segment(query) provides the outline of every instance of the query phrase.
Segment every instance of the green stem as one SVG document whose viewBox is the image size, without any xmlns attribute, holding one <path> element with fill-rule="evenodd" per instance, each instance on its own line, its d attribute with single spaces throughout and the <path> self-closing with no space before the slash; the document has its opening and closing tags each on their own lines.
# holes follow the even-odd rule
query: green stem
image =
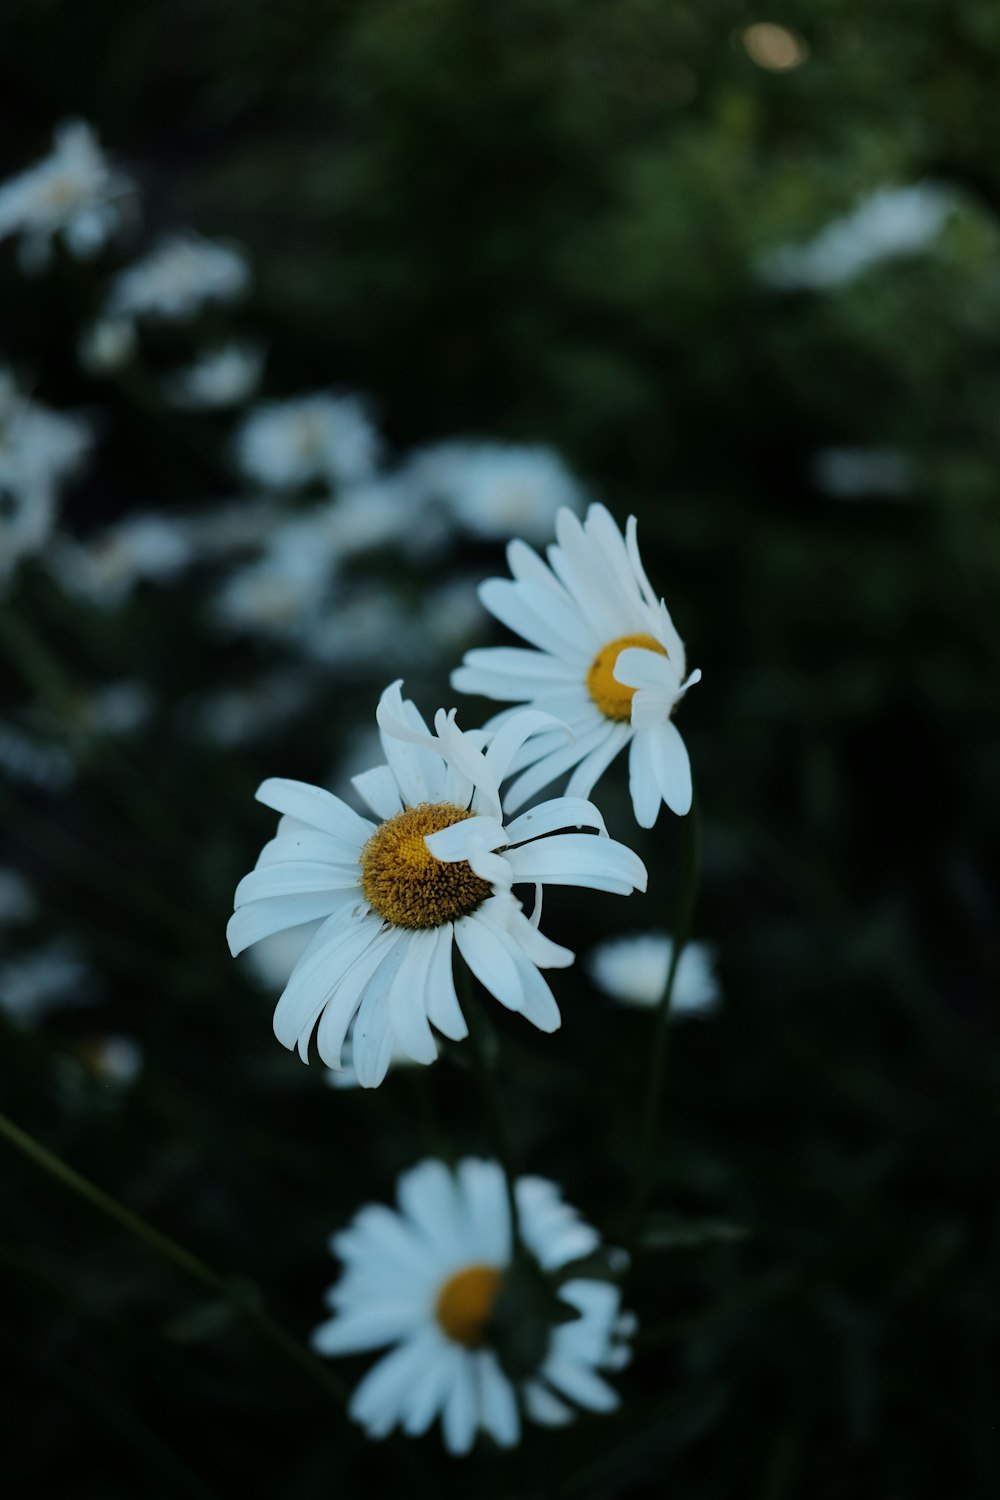
<svg viewBox="0 0 1000 1500">
<path fill-rule="evenodd" d="M 498 1080 L 498 1044 L 491 1022 L 474 990 L 472 975 L 463 969 L 461 978 L 463 1010 L 468 1021 L 470 1042 L 476 1075 L 488 1118 L 493 1147 L 503 1171 L 511 1225 L 512 1257 L 517 1262 L 523 1251 L 515 1183 L 517 1179 L 512 1144 Z"/>
<path fill-rule="evenodd" d="M 257 1305 L 249 1289 L 237 1282 L 228 1280 L 199 1258 L 84 1177 L 0 1113 L 0 1134 L 38 1167 L 91 1205 L 184 1273 L 226 1300 L 271 1346 L 278 1350 L 323 1388 L 325 1394 L 339 1406 L 344 1404 L 347 1395 L 339 1381 L 308 1353 L 306 1348 Z"/>
<path fill-rule="evenodd" d="M 641 1217 L 648 1199 L 655 1136 L 660 1113 L 661 1098 L 670 1031 L 669 1018 L 675 979 L 681 957 L 690 937 L 699 884 L 701 857 L 701 830 L 699 805 L 695 794 L 688 816 L 684 820 L 684 843 L 682 876 L 673 925 L 671 958 L 665 987 L 654 1017 L 654 1030 L 643 1107 L 636 1170 L 631 1200 L 626 1221 L 625 1243 L 630 1256 L 634 1256 Z"/>
</svg>

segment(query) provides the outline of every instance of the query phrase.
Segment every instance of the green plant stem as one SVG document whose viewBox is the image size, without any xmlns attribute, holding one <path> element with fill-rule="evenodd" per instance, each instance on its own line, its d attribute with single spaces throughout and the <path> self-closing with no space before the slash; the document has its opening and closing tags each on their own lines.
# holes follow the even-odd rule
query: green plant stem
<svg viewBox="0 0 1000 1500">
<path fill-rule="evenodd" d="M 630 1257 L 634 1257 L 641 1218 L 648 1198 L 654 1145 L 659 1117 L 670 1030 L 669 1021 L 671 1002 L 679 962 L 690 937 L 699 884 L 701 859 L 701 830 L 699 805 L 695 794 L 689 814 L 683 821 L 684 841 L 681 881 L 673 923 L 671 957 L 665 987 L 654 1017 L 654 1030 L 641 1119 L 640 1136 L 632 1194 L 626 1221 L 625 1244 Z"/>
<path fill-rule="evenodd" d="M 76 1194 L 189 1277 L 223 1298 L 252 1326 L 263 1339 L 311 1378 L 339 1408 L 346 1402 L 346 1391 L 337 1378 L 328 1371 L 283 1327 L 257 1305 L 248 1285 L 228 1280 L 195 1255 L 99 1188 L 0 1113 L 0 1135 L 43 1171 Z"/>
<path fill-rule="evenodd" d="M 513 1149 L 499 1084 L 497 1064 L 498 1044 L 490 1020 L 475 992 L 471 974 L 464 970 L 461 978 L 463 1007 L 469 1027 L 470 1042 L 476 1075 L 487 1114 L 493 1147 L 503 1170 L 511 1225 L 512 1254 L 515 1261 L 520 1258 L 523 1248 L 515 1184 L 517 1179 Z"/>
</svg>

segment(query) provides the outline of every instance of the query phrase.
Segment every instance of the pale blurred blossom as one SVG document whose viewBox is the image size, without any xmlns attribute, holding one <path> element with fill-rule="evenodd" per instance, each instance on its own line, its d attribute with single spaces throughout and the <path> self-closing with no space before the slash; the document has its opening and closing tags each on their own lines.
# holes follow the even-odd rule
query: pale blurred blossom
<svg viewBox="0 0 1000 1500">
<path fill-rule="evenodd" d="M 195 411 L 223 409 L 241 404 L 250 398 L 260 383 L 265 356 L 259 346 L 243 342 L 232 342 L 202 354 L 189 366 L 172 372 L 164 378 L 164 392 L 168 401 L 177 408 Z"/>
<path fill-rule="evenodd" d="M 35 1026 L 54 1010 L 79 1008 L 94 1001 L 94 977 L 73 945 L 66 939 L 57 939 L 45 946 L 0 963 L 0 1009 L 13 1021 L 25 1027 Z"/>
<path fill-rule="evenodd" d="M 213 599 L 212 612 L 217 622 L 229 630 L 281 635 L 295 634 L 317 618 L 330 596 L 336 578 L 336 559 L 325 535 L 326 514 L 313 514 L 285 523 L 273 534 L 263 556 L 234 571 L 222 584 Z"/>
<path fill-rule="evenodd" d="M 367 479 L 374 473 L 379 453 L 379 437 L 359 397 L 321 392 L 284 401 L 263 404 L 248 414 L 236 435 L 236 457 L 243 474 L 266 488 L 297 488 L 315 482 L 330 485 L 350 485 Z"/>
<path fill-rule="evenodd" d="M 144 258 L 119 273 L 112 283 L 107 302 L 107 314 L 112 317 L 171 321 L 188 319 L 199 313 L 207 303 L 236 301 L 245 293 L 250 283 L 250 266 L 245 254 L 238 247 L 210 240 L 190 230 L 167 236 Z"/>
<path fill-rule="evenodd" d="M 30 883 L 17 871 L 8 867 L 0 867 L 0 924 L 10 924 L 28 921 L 37 914 L 37 902 Z"/>
<path fill-rule="evenodd" d="M 838 447 L 822 450 L 815 455 L 812 464 L 812 476 L 817 487 L 826 494 L 837 499 L 853 500 L 861 498 L 897 498 L 910 493 L 913 479 L 912 467 L 905 455 L 891 449 Z"/>
<path fill-rule="evenodd" d="M 657 1007 L 664 993 L 673 951 L 672 941 L 664 932 L 653 932 L 648 934 L 619 937 L 600 944 L 588 956 L 586 968 L 594 984 L 606 994 L 622 1003 L 648 1008 Z M 706 1014 L 715 1008 L 720 998 L 720 990 L 714 971 L 714 952 L 709 946 L 691 941 L 682 950 L 675 975 L 670 1010 L 672 1018 Z"/>
<path fill-rule="evenodd" d="M 108 162 L 91 127 L 82 120 L 69 120 L 56 127 L 52 154 L 0 186 L 0 239 L 20 235 L 19 252 L 23 270 L 31 272 L 44 269 L 51 257 L 53 239 L 60 234 L 71 254 L 81 260 L 97 254 L 122 223 L 124 211 L 135 189 L 132 180 Z"/>
<path fill-rule="evenodd" d="M 557 452 L 546 446 L 451 440 L 418 451 L 407 466 L 413 483 L 425 499 L 441 505 L 456 527 L 469 534 L 489 541 L 505 541 L 516 535 L 539 544 L 552 536 L 556 514 L 562 506 L 578 514 L 583 508 L 586 495 Z"/>
<path fill-rule="evenodd" d="M 83 331 L 78 340 L 77 351 L 81 366 L 91 375 L 101 377 L 116 373 L 131 361 L 135 353 L 137 341 L 134 325 L 127 319 L 103 317 L 98 319 Z"/>
<path fill-rule="evenodd" d="M 11 574 L 20 558 L 40 552 L 48 541 L 56 520 L 59 489 L 79 472 L 91 448 L 91 432 L 80 417 L 59 413 L 30 399 L 22 392 L 10 371 L 0 367 L 0 584 Z"/>
<path fill-rule="evenodd" d="M 262 678 L 251 686 L 205 694 L 188 705 L 195 731 L 199 736 L 217 745 L 232 749 L 248 745 L 279 731 L 306 708 L 314 691 L 305 678 L 290 675 L 287 671 Z"/>
<path fill-rule="evenodd" d="M 50 743 L 5 721 L 0 721 L 0 774 L 17 783 L 50 793 L 64 791 L 74 781 L 76 769 L 73 757 L 63 746 Z"/>
<path fill-rule="evenodd" d="M 945 188 L 927 182 L 909 186 L 880 188 L 866 195 L 850 213 L 829 223 L 813 239 L 800 246 L 782 246 L 771 251 L 760 260 L 759 269 L 762 279 L 780 290 L 825 290 L 841 287 L 877 264 L 926 250 L 936 241 L 955 207 L 955 196 Z"/>
<path fill-rule="evenodd" d="M 171 582 L 194 561 L 194 551 L 182 520 L 149 512 L 141 512 L 125 517 L 91 540 L 83 543 L 62 535 L 57 539 L 47 558 L 48 567 L 63 589 L 76 598 L 104 609 L 115 610 L 127 601 L 138 584 L 145 581 L 160 584 Z"/>
</svg>

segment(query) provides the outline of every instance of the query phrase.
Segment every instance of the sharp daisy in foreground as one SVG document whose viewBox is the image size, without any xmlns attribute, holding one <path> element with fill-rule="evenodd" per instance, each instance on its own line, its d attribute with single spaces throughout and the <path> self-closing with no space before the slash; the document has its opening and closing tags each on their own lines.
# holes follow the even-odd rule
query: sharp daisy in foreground
<svg viewBox="0 0 1000 1500">
<path fill-rule="evenodd" d="M 537 1177 L 520 1177 L 514 1184 L 522 1241 L 532 1262 L 533 1279 L 526 1282 L 523 1265 L 513 1269 L 511 1226 L 502 1170 L 497 1162 L 466 1157 L 453 1172 L 438 1160 L 427 1159 L 399 1177 L 396 1211 L 374 1203 L 361 1208 L 348 1229 L 332 1237 L 331 1249 L 344 1263 L 344 1274 L 326 1295 L 334 1316 L 314 1330 L 313 1347 L 323 1355 L 351 1354 L 395 1346 L 371 1368 L 352 1396 L 348 1411 L 373 1439 L 400 1427 L 411 1437 L 424 1433 L 440 1415 L 444 1446 L 455 1455 L 469 1452 L 480 1429 L 506 1448 L 520 1439 L 520 1403 L 529 1419 L 547 1426 L 569 1423 L 576 1408 L 602 1412 L 618 1406 L 617 1394 L 599 1372 L 619 1369 L 629 1361 L 627 1340 L 635 1320 L 620 1310 L 619 1290 L 612 1283 L 583 1276 L 557 1280 L 561 1269 L 599 1249 L 598 1234 L 563 1201 L 557 1185 Z M 514 1343 L 537 1350 L 524 1369 L 506 1370 L 499 1354 Z M 541 1293 L 532 1297 L 521 1290 L 531 1284 Z"/>
<path fill-rule="evenodd" d="M 608 838 L 600 812 L 582 798 L 556 798 L 504 824 L 498 787 L 526 738 L 539 731 L 568 734 L 550 715 L 529 710 L 510 718 L 488 743 L 483 732 L 460 732 L 453 712 L 437 711 L 433 735 L 397 682 L 384 692 L 376 714 L 386 764 L 353 777 L 354 786 L 379 821 L 364 818 L 328 791 L 299 782 L 269 778 L 258 789 L 256 798 L 282 815 L 276 835 L 237 889 L 228 935 L 233 955 L 275 933 L 319 918 L 325 919 L 297 963 L 274 1011 L 274 1030 L 279 1040 L 306 1060 L 314 1031 L 321 1061 L 339 1069 L 346 1034 L 353 1020 L 353 1065 L 362 1086 L 374 1087 L 384 1078 L 396 1044 L 416 1062 L 431 1063 L 438 1053 L 433 1028 L 455 1041 L 468 1034 L 453 982 L 453 948 L 492 996 L 548 1033 L 560 1026 L 560 1009 L 540 969 L 569 966 L 575 957 L 538 930 L 544 885 L 575 886 L 624 895 L 646 887 L 646 869 L 634 851 Z M 530 919 L 511 889 L 522 883 L 534 887 L 535 901 Z"/>
<path fill-rule="evenodd" d="M 662 801 L 680 816 L 691 810 L 692 784 L 687 749 L 671 717 L 689 687 L 700 680 L 700 670 L 687 674 L 684 647 L 664 602 L 652 591 L 639 554 L 635 518 L 630 516 L 624 537 L 604 505 L 591 504 L 583 523 L 565 507 L 556 517 L 557 544 L 548 547 L 548 565 L 520 539 L 509 544 L 507 556 L 513 579 L 490 579 L 481 586 L 480 596 L 488 611 L 536 649 L 489 648 L 470 651 L 451 679 L 455 689 L 497 700 L 542 707 L 572 728 L 574 739 L 545 730 L 532 737 L 512 760 L 510 773 L 520 772 L 504 796 L 505 809 L 515 812 L 556 779 L 572 771 L 566 790 L 569 797 L 586 797 L 617 754 L 628 746 L 630 791 L 638 824 L 653 827 Z M 485 726 L 497 732 L 515 710 L 504 710 Z"/>
</svg>

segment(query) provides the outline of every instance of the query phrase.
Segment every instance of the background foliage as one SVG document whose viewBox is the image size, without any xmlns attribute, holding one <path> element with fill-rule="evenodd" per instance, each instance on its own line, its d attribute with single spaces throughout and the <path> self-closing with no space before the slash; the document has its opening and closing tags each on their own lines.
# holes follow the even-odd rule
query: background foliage
<svg viewBox="0 0 1000 1500">
<path fill-rule="evenodd" d="M 1000 18 L 984 0 L 782 5 L 764 17 L 734 0 L 571 0 L 180 3 L 10 3 L 0 24 L 0 166 L 6 176 L 45 150 L 53 121 L 81 113 L 142 177 L 151 227 L 185 224 L 242 241 L 254 255 L 257 288 L 245 316 L 269 341 L 269 390 L 343 384 L 369 393 L 396 449 L 459 433 L 553 443 L 618 516 L 638 513 L 647 561 L 706 680 L 682 710 L 707 828 L 699 934 L 717 944 L 726 1004 L 717 1022 L 676 1030 L 656 1188 L 659 1209 L 746 1228 L 746 1236 L 646 1252 L 629 1294 L 643 1322 L 620 1413 L 532 1440 L 510 1458 L 446 1462 L 437 1443 L 373 1446 L 226 1309 L 3 1149 L 8 1444 L 4 1468 L 12 1495 L 70 1484 L 83 1495 L 355 1494 L 376 1483 L 476 1494 L 755 1496 L 989 1497 L 998 1493 L 998 1075 L 995 761 L 1000 590 L 1000 238 L 997 152 Z M 249 679 L 272 649 L 209 639 L 186 595 L 142 594 L 123 621 L 72 607 L 41 572 L 23 572 L 15 597 L 74 684 L 127 675 L 150 685 L 156 706 L 124 769 L 99 746 L 78 745 L 78 780 L 62 799 L 0 781 L 4 860 L 27 870 L 45 897 L 37 933 L 70 933 L 102 977 L 101 1009 L 56 1014 L 35 1032 L 7 1026 L 0 1057 L 4 1109 L 82 1171 L 224 1272 L 252 1284 L 295 1335 L 305 1338 L 333 1272 L 324 1238 L 425 1148 L 486 1149 L 471 1080 L 458 1064 L 393 1076 L 376 1096 L 333 1092 L 272 1042 L 269 1000 L 228 960 L 222 935 L 233 888 L 271 827 L 251 798 L 264 773 L 329 780 L 396 667 L 320 686 L 304 711 L 253 748 L 225 753 L 191 735 L 184 707 L 193 691 Z M 553 1040 L 499 1017 L 520 1154 L 615 1240 L 634 1154 L 647 1017 L 615 1010 L 572 973 L 559 991 L 565 1029 Z M 873 188 L 930 177 L 961 199 L 932 253 L 892 260 L 829 292 L 776 292 L 755 270 L 769 248 L 807 239 Z M 79 529 L 150 503 L 167 511 L 240 489 L 220 458 L 191 452 L 138 413 L 108 436 L 104 459 L 72 499 Z M 105 398 L 78 369 L 68 331 L 73 267 L 29 286 L 5 252 L 0 272 L 6 354 L 41 370 L 58 405 L 96 407 Z M 668 815 L 638 847 L 654 873 L 646 899 L 568 898 L 551 909 L 555 939 L 666 922 L 680 839 Z M 816 484 L 815 453 L 833 447 L 892 448 L 914 476 L 906 499 L 833 499 Z M 65 1067 L 98 1018 L 143 1045 L 143 1079 L 121 1098 Z M 786 73 L 753 64 L 741 28 L 776 20 L 806 39 L 808 58 Z M 424 707 L 452 701 L 445 662 L 406 677 Z M 617 836 L 636 837 L 615 772 L 601 801 Z M 39 711 L 13 666 L 2 678 L 5 715 Z M 487 572 L 502 559 L 485 548 L 469 564 Z"/>
</svg>

